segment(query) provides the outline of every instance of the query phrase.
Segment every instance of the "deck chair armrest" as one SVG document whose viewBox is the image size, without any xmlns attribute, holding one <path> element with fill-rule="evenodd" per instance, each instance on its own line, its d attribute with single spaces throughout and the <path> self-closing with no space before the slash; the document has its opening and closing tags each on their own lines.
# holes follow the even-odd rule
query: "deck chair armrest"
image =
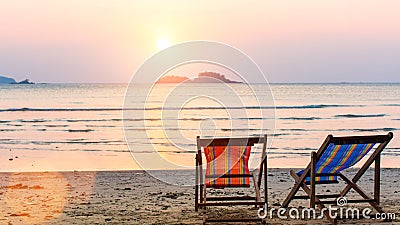
<svg viewBox="0 0 400 225">
<path fill-rule="evenodd" d="M 210 175 L 205 175 L 206 178 L 233 178 L 237 177 L 238 178 L 247 177 L 251 177 L 254 175 L 250 174 L 208 174 Z"/>
<path fill-rule="evenodd" d="M 259 172 L 259 168 L 257 168 L 253 170 L 249 173 L 256 175 L 258 178 Z"/>
<path fill-rule="evenodd" d="M 267 155 L 266 151 L 267 145 L 267 135 L 265 135 L 264 138 L 264 142 L 262 147 L 262 151 L 261 160 L 258 171 L 258 175 L 257 184 L 259 188 L 260 188 L 263 172 L 264 174 L 265 172 L 264 177 L 266 183 L 267 169 Z"/>
</svg>

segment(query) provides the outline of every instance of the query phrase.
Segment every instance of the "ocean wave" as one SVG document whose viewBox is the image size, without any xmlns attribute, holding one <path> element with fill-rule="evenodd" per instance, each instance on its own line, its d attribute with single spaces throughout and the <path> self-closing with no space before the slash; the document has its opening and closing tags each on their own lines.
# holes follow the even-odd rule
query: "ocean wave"
<svg viewBox="0 0 400 225">
<path fill-rule="evenodd" d="M 259 129 L 255 128 L 222 128 L 219 130 L 224 131 L 266 131 L 269 129 L 263 128 L 257 128 Z"/>
<path fill-rule="evenodd" d="M 124 144 L 127 142 L 120 140 L 122 141 L 114 141 L 110 140 L 98 141 L 92 140 L 94 141 L 90 141 L 86 139 L 80 139 L 82 140 L 75 139 L 77 140 L 72 139 L 71 140 L 63 141 L 38 141 L 24 142 L 27 144 L 31 144 L 29 143 L 41 145 L 60 144 L 77 144 L 88 145 L 92 144 L 97 145 L 119 145 Z"/>
<path fill-rule="evenodd" d="M 177 118 L 179 119 L 173 118 L 140 118 L 134 119 L 136 118 L 127 119 L 129 118 L 123 119 L 78 119 L 70 120 L 72 119 L 64 120 L 55 120 L 55 121 L 76 122 L 116 122 L 123 121 L 130 122 L 151 121 L 168 121 L 172 120 L 173 121 L 177 120 L 182 121 L 202 121 L 208 119 L 225 121 L 223 120 L 266 120 L 267 118 L 254 117 L 244 118 L 233 118 L 221 117 L 217 117 L 215 118 Z"/>
<path fill-rule="evenodd" d="M 129 150 L 115 149 L 110 149 L 106 150 L 100 149 L 66 149 L 56 148 L 58 149 L 50 148 L 34 148 L 22 147 L 19 147 L 11 149 L 14 150 L 20 150 L 39 151 L 46 151 L 65 152 L 116 152 L 120 153 L 125 152 L 130 152 Z"/>
<path fill-rule="evenodd" d="M 285 136 L 292 135 L 294 134 L 282 133 L 275 133 L 270 136 L 272 136 L 276 137 L 281 136 Z"/>
<path fill-rule="evenodd" d="M 110 125 L 85 125 L 86 127 L 99 128 L 114 128 L 118 126 Z"/>
<path fill-rule="evenodd" d="M 51 128 L 63 127 L 67 127 L 70 125 L 43 125 L 43 126 Z"/>
<path fill-rule="evenodd" d="M 50 148 L 36 148 L 22 147 L 18 147 L 11 150 L 20 150 L 39 151 L 43 151 L 66 152 L 98 152 L 113 153 L 111 152 L 120 153 L 124 153 L 131 152 L 130 150 L 120 149 L 106 149 L 108 150 L 100 149 L 80 149 L 72 148 L 74 149 Z M 161 150 L 155 151 L 157 150 L 143 150 L 135 151 L 131 151 L 135 154 L 157 154 L 161 153 L 174 154 L 194 154 L 198 152 L 195 150 L 173 150 L 167 151 Z M 298 152 L 276 151 L 268 151 L 269 158 L 281 158 L 301 156 L 309 156 L 310 152 Z M 400 153 L 396 152 L 387 152 L 383 151 L 381 155 L 388 156 L 400 156 Z M 260 155 L 262 152 L 251 152 L 252 155 Z"/>
<path fill-rule="evenodd" d="M 93 122 L 98 123 L 105 122 L 122 122 L 120 121 L 129 122 L 154 121 L 201 121 L 209 119 L 216 121 L 222 121 L 239 120 L 243 121 L 266 120 L 271 120 L 272 118 L 253 117 L 243 118 L 245 117 L 235 118 L 222 117 L 206 118 L 196 118 L 191 117 L 187 118 L 177 118 L 179 119 L 173 118 L 137 118 L 115 119 L 116 118 L 110 119 L 65 119 L 43 120 L 24 120 L 4 121 L 0 121 L 0 125 L 1 124 L 16 126 L 24 126 L 20 124 L 11 124 L 12 122 L 27 123 L 49 123 L 56 122 L 77 123 L 89 123 Z M 284 120 L 319 120 L 324 118 L 314 117 L 303 117 L 305 118 L 297 117 L 289 117 L 287 118 L 278 118 Z M 43 124 L 39 125 L 35 124 L 31 126 L 59 127 L 68 127 L 68 124 Z M 92 125 L 93 127 L 102 126 L 102 125 Z M 110 125 L 104 125 L 105 126 L 115 127 L 116 126 Z"/>
<path fill-rule="evenodd" d="M 128 111 L 153 110 L 183 110 L 181 109 L 190 110 L 196 110 L 219 109 L 276 109 L 309 109 L 326 108 L 349 107 L 364 107 L 364 105 L 337 105 L 319 104 L 317 105 L 309 105 L 287 106 L 241 106 L 221 107 L 217 106 L 213 107 L 187 107 L 183 108 L 179 107 L 159 107 L 137 108 L 18 108 L 0 109 L 0 112 L 14 112 L 37 111 L 41 112 L 41 111 L 45 112 L 58 111 L 123 111 L 121 110 Z"/>
<path fill-rule="evenodd" d="M 50 120 L 42 119 L 34 119 L 30 120 L 20 119 L 21 120 L 16 120 L 16 122 L 27 123 L 39 123 L 50 122 Z"/>
<path fill-rule="evenodd" d="M 280 118 L 278 119 L 285 120 L 319 120 L 323 118 L 317 117 L 287 117 L 285 118 Z"/>
<path fill-rule="evenodd" d="M 311 131 L 309 130 L 298 128 L 292 128 L 290 129 L 279 129 L 282 131 Z"/>
<path fill-rule="evenodd" d="M 81 144 L 83 143 L 71 142 L 67 141 L 63 142 L 53 142 L 49 141 L 37 142 L 28 142 L 30 143 L 39 145 L 43 147 L 30 147 L 16 146 L 9 149 L 16 150 L 23 150 L 46 151 L 54 151 L 58 152 L 62 151 L 87 152 L 130 152 L 130 150 L 123 149 L 117 146 L 124 146 L 125 144 L 122 145 L 121 141 L 113 141 L 103 141 L 106 142 L 119 142 L 120 145 L 117 144 L 113 145 L 106 149 L 90 148 L 69 148 L 57 147 L 55 148 L 50 146 L 54 144 Z M 198 151 L 194 150 L 196 145 L 195 143 L 190 144 L 178 143 L 176 144 L 180 146 L 185 146 L 185 149 L 178 149 L 174 148 L 170 150 L 158 150 L 154 149 L 150 150 L 143 150 L 143 148 L 137 148 L 141 150 L 135 150 L 131 151 L 136 154 L 155 154 L 159 153 L 182 154 L 193 154 Z M 284 147 L 282 148 L 272 147 L 268 149 L 268 155 L 281 155 L 283 158 L 285 155 L 290 156 L 309 156 L 309 152 L 317 149 L 311 148 L 300 148 Z M 381 154 L 388 156 L 400 156 L 400 147 L 392 147 L 386 149 L 389 151 L 385 151 Z M 151 145 L 166 146 L 171 147 L 175 146 L 175 144 L 164 142 L 155 142 Z M 260 155 L 262 152 L 258 149 L 251 152 L 252 155 Z M 93 145 L 94 144 L 103 144 L 100 142 L 95 142 L 88 141 L 84 143 Z M 22 144 L 20 143 L 5 143 L 8 144 Z M 10 139 L 0 139 L 0 140 L 5 141 Z M 50 147 L 45 147 L 44 147 L 46 145 Z"/>
<path fill-rule="evenodd" d="M 126 142 L 121 140 L 122 141 L 110 141 L 112 140 L 107 141 L 107 140 L 103 141 L 99 141 L 93 140 L 93 141 L 85 139 L 78 141 L 80 140 L 76 140 L 56 141 L 34 141 L 22 140 L 4 139 L 0 139 L 1 143 L 1 144 L 14 145 L 29 145 L 31 144 L 43 146 L 46 145 L 83 145 L 81 146 L 90 145 L 98 145 L 117 146 L 126 145 Z"/>
<path fill-rule="evenodd" d="M 349 107 L 363 107 L 366 105 L 337 105 L 329 104 L 331 105 L 325 104 L 319 104 L 317 105 L 312 105 L 294 106 L 276 106 L 276 109 L 308 109 L 325 108 L 332 108 Z"/>
<path fill-rule="evenodd" d="M 118 119 L 112 118 L 114 119 L 59 119 L 54 121 L 58 121 L 67 122 L 73 123 L 78 122 L 118 122 L 124 120 L 122 119 Z M 128 121 L 135 121 L 135 119 L 125 119 Z"/>
<path fill-rule="evenodd" d="M 396 128 L 356 128 L 354 129 L 339 129 L 336 131 L 349 131 L 366 132 L 382 132 L 380 131 L 387 132 L 399 130 Z"/>
<path fill-rule="evenodd" d="M 394 106 L 399 107 L 400 105 L 400 104 L 382 104 L 378 106 Z"/>
<path fill-rule="evenodd" d="M 387 153 L 383 152 L 382 155 L 391 156 L 400 156 L 400 153 Z"/>
<path fill-rule="evenodd" d="M 10 132 L 21 131 L 25 131 L 25 129 L 0 129 L 0 132 Z"/>
<path fill-rule="evenodd" d="M 342 115 L 335 115 L 335 117 L 340 118 L 361 118 L 368 117 L 366 118 L 373 117 L 383 117 L 388 115 L 386 114 L 344 114 Z"/>
<path fill-rule="evenodd" d="M 41 112 L 41 111 L 45 112 L 58 111 L 120 111 L 123 109 L 119 108 L 11 108 L 7 109 L 0 109 L 0 112 L 20 112 L 31 111 L 35 112 L 37 111 Z"/>
<path fill-rule="evenodd" d="M 96 130 L 90 129 L 67 129 L 69 130 L 65 130 L 63 131 L 72 132 L 82 132 L 86 133 L 87 132 L 92 132 Z"/>
</svg>

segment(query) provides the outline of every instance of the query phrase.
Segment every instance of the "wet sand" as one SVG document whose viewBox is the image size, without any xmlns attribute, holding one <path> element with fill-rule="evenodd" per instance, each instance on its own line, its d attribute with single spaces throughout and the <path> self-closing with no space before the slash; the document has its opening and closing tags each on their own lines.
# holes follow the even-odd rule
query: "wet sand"
<svg viewBox="0 0 400 225">
<path fill-rule="evenodd" d="M 166 184 L 154 178 L 142 171 L 115 171 L 111 172 L 46 172 L 24 173 L 0 173 L 0 224 L 202 224 L 202 213 L 194 211 L 194 188 L 190 186 L 179 186 Z M 400 211 L 400 195 L 399 191 L 400 169 L 382 169 L 381 206 L 386 212 L 397 213 L 397 219 L 393 222 L 380 224 L 400 224 L 398 212 Z M 269 190 L 269 203 L 271 207 L 278 209 L 294 183 L 288 174 L 289 169 L 270 169 L 268 178 Z M 210 216 L 226 217 L 257 216 L 257 211 L 254 207 L 241 206 L 237 207 L 209 208 Z M 328 224 L 327 220 L 296 220 L 292 219 L 284 220 L 275 217 L 267 223 L 274 224 Z M 247 195 L 252 194 L 251 189 L 229 189 L 224 190 L 209 190 L 215 195 L 222 195 L 222 191 L 227 191 L 229 195 Z M 361 186 L 371 195 L 373 173 L 369 170 L 361 180 Z M 164 174 L 191 182 L 194 178 L 191 174 L 178 171 L 169 171 Z M 341 220 L 338 224 L 376 224 L 376 220 Z M 318 193 L 334 193 L 340 186 L 318 186 Z M 290 207 L 308 206 L 308 202 L 303 200 L 295 200 Z M 355 171 L 351 171 L 346 174 L 352 175 Z M 360 206 L 360 204 L 352 204 L 351 206 Z M 369 207 L 362 203 L 361 207 Z"/>
</svg>

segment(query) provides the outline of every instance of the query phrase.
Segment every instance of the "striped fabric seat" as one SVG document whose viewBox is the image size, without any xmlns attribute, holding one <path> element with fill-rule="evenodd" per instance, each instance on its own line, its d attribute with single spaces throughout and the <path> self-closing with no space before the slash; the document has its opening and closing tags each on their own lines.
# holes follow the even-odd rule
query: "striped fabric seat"
<svg viewBox="0 0 400 225">
<path fill-rule="evenodd" d="M 361 160 L 370 150 L 374 147 L 375 143 L 363 144 L 357 144 L 337 145 L 330 143 L 326 150 L 322 155 L 316 164 L 316 174 L 327 173 L 339 173 L 343 170 L 351 167 Z M 316 177 L 316 183 L 338 183 L 337 176 L 323 176 L 321 177 Z M 310 182 L 310 177 L 308 176 L 305 181 L 308 185 Z M 300 170 L 302 171 L 296 172 L 300 177 L 304 170 Z"/>
<path fill-rule="evenodd" d="M 250 187 L 250 181 L 249 177 L 210 178 L 211 177 L 207 178 L 210 175 L 214 176 L 231 175 L 233 174 L 238 175 L 249 175 L 250 173 L 248 165 L 248 161 L 250 156 L 251 146 L 209 146 L 204 148 L 204 150 L 207 162 L 206 173 L 206 186 L 209 187 Z"/>
</svg>

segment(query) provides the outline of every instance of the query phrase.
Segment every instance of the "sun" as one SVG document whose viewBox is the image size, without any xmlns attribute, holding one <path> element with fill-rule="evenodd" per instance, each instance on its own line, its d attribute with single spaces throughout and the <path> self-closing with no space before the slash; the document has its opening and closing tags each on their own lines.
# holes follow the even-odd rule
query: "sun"
<svg viewBox="0 0 400 225">
<path fill-rule="evenodd" d="M 169 47 L 170 45 L 170 43 L 168 39 L 164 38 L 161 38 L 157 40 L 157 46 L 159 50 L 162 50 Z"/>
</svg>

